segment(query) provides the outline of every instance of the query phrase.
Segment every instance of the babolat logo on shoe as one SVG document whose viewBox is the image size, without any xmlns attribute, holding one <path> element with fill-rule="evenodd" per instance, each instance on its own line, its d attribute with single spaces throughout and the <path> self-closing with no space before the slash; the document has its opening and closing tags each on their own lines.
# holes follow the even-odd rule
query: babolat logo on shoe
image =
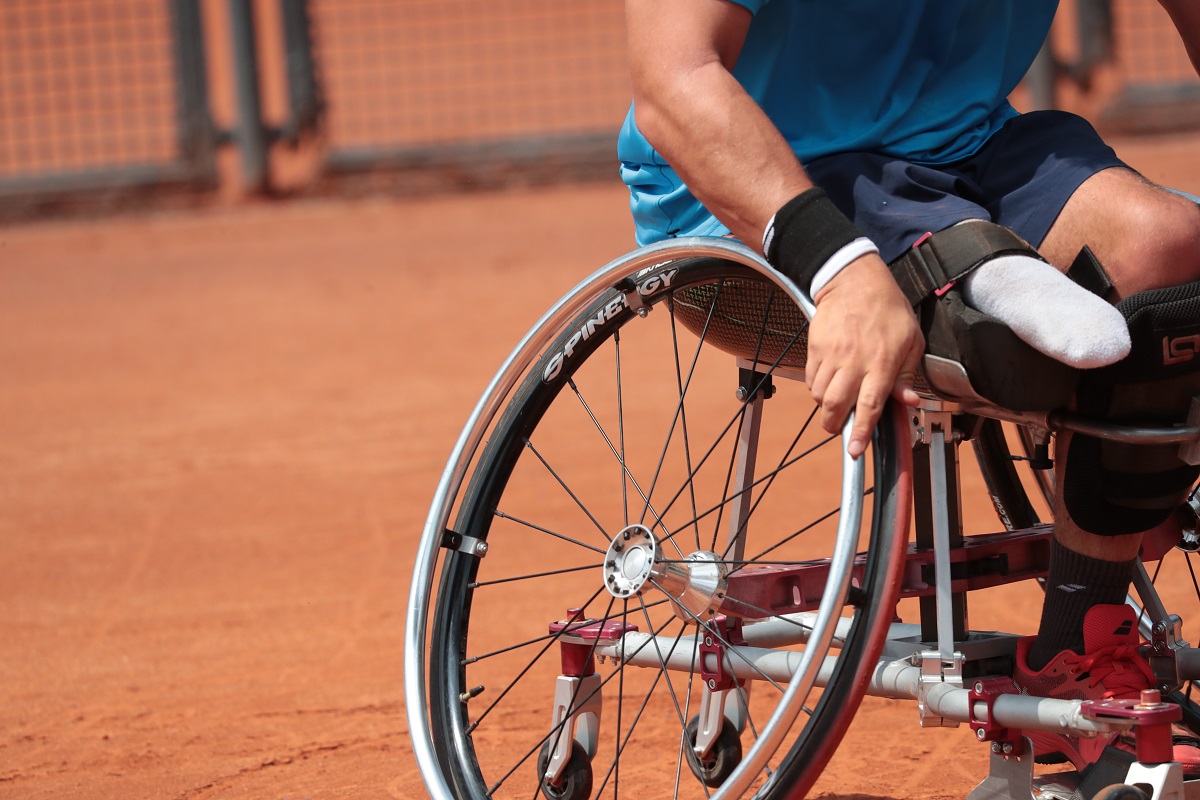
<svg viewBox="0 0 1200 800">
<path fill-rule="evenodd" d="M 566 340 L 562 348 L 551 355 L 544 369 L 542 379 L 544 383 L 549 383 L 559 376 L 564 365 L 576 355 L 580 344 L 587 341 L 601 331 L 628 306 L 624 295 L 617 295 L 602 307 Z M 636 293 L 646 299 L 669 288 L 678 272 L 678 268 L 671 268 L 645 278 L 636 285 Z"/>
<path fill-rule="evenodd" d="M 1126 620 L 1121 623 L 1114 632 L 1114 636 L 1126 636 L 1132 631 L 1133 625 L 1133 620 Z"/>
<path fill-rule="evenodd" d="M 1163 361 L 1164 365 L 1178 364 L 1192 360 L 1200 351 L 1200 333 L 1172 338 L 1164 336 L 1163 341 Z"/>
</svg>

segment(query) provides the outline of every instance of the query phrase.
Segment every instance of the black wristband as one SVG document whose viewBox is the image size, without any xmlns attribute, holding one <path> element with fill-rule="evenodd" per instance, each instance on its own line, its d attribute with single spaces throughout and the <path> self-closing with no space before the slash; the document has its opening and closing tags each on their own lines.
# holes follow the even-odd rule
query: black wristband
<svg viewBox="0 0 1200 800">
<path fill-rule="evenodd" d="M 788 277 L 807 293 L 817 272 L 839 250 L 862 236 L 854 224 L 838 209 L 821 188 L 814 187 L 798 195 L 782 206 L 772 219 L 764 235 L 764 254 L 768 263 Z"/>
</svg>

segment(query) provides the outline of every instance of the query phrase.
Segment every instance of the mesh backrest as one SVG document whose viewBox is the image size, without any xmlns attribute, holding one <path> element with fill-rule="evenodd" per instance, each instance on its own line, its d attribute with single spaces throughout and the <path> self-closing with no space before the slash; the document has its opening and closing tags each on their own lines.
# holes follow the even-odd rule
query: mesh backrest
<svg viewBox="0 0 1200 800">
<path fill-rule="evenodd" d="M 798 307 L 779 289 L 766 281 L 738 278 L 690 287 L 675 294 L 675 315 L 686 328 L 699 336 L 703 335 L 706 342 L 737 357 L 774 365 L 778 358 L 779 365 L 801 369 L 805 366 L 807 347 L 807 321 Z"/>
</svg>

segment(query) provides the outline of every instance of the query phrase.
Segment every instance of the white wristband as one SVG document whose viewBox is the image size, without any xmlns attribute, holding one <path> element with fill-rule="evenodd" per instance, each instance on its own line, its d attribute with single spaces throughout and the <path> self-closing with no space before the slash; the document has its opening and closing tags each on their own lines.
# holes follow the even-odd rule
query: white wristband
<svg viewBox="0 0 1200 800">
<path fill-rule="evenodd" d="M 776 215 L 772 215 L 767 224 L 764 230 L 762 240 L 762 251 L 765 256 L 769 249 L 772 240 L 774 236 L 774 226 Z"/>
<path fill-rule="evenodd" d="M 880 252 L 877 247 L 869 238 L 861 237 L 840 248 L 825 262 L 813 277 L 809 291 L 809 297 L 814 298 L 822 288 L 847 266 L 855 260 L 864 255 Z"/>
</svg>

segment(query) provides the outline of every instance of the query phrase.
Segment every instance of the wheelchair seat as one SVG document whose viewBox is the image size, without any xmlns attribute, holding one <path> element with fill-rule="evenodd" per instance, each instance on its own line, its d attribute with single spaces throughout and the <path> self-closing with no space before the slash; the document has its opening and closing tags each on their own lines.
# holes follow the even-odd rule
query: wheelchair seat
<svg viewBox="0 0 1200 800">
<path fill-rule="evenodd" d="M 1064 408 L 1071 404 L 1082 372 L 1037 351 L 1016 336 L 1004 323 L 966 305 L 956 291 L 940 299 L 938 312 L 920 314 L 927 348 L 917 392 L 928 396 L 976 403 L 980 402 L 1017 412 L 1040 412 Z M 747 361 L 803 369 L 806 362 L 807 338 L 806 320 L 802 312 L 766 280 L 731 280 L 689 289 L 676 299 L 676 315 L 685 327 L 726 352 Z"/>
</svg>

